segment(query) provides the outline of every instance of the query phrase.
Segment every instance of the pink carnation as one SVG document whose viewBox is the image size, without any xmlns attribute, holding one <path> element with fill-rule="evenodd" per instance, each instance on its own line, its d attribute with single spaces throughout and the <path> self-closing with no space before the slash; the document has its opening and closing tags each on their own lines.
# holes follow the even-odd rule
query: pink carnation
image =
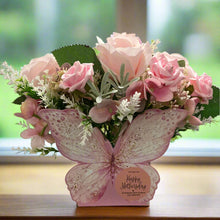
<svg viewBox="0 0 220 220">
<path fill-rule="evenodd" d="M 76 61 L 73 65 L 73 66 L 69 68 L 67 72 L 62 75 L 62 80 L 60 83 L 60 88 L 65 89 L 69 89 L 69 92 L 73 92 L 74 90 L 78 90 L 82 92 L 86 92 L 84 88 L 88 80 L 93 80 L 94 71 L 93 70 L 93 63 L 82 63 L 82 64 L 78 61 Z"/>
<path fill-rule="evenodd" d="M 107 39 L 107 43 L 104 43 L 99 37 L 97 42 L 96 48 L 99 52 L 98 57 L 102 65 L 104 70 L 107 71 L 111 70 L 118 78 L 120 81 L 120 73 L 121 65 L 124 64 L 125 66 L 125 73 L 129 73 L 129 80 L 130 80 L 143 74 L 146 70 L 152 56 L 152 51 L 149 43 L 142 43 L 139 37 L 134 34 L 121 33 L 114 33 Z"/>
</svg>

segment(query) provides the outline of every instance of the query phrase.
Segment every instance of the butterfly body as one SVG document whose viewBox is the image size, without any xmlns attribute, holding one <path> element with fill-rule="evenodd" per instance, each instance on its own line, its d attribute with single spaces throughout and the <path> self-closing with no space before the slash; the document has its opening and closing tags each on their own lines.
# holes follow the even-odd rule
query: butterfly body
<svg viewBox="0 0 220 220">
<path fill-rule="evenodd" d="M 125 131 L 119 137 L 114 148 L 109 141 L 105 139 L 100 130 L 96 127 L 92 129 L 91 134 L 84 145 L 80 143 L 83 127 L 79 126 L 82 120 L 79 115 L 78 111 L 74 109 L 68 110 L 45 109 L 40 111 L 39 116 L 47 121 L 57 145 L 58 149 L 62 155 L 77 163 L 66 175 L 66 182 L 73 200 L 77 202 L 79 206 L 104 205 L 146 205 L 153 196 L 159 181 L 159 175 L 155 169 L 150 164 L 150 162 L 161 156 L 167 149 L 171 138 L 179 122 L 185 118 L 187 114 L 185 110 L 175 110 L 169 109 L 164 111 L 156 109 L 147 110 L 135 118 Z M 130 201 L 122 197 L 116 192 L 115 185 L 116 178 L 120 180 L 121 171 L 131 168 L 135 169 L 148 175 L 150 182 L 149 190 L 136 201 Z"/>
</svg>

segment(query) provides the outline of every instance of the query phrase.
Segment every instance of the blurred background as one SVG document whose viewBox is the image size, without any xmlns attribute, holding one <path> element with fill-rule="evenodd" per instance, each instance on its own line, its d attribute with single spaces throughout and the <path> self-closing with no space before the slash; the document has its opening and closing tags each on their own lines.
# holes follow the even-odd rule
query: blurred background
<svg viewBox="0 0 220 220">
<path fill-rule="evenodd" d="M 70 44 L 80 43 L 95 46 L 97 36 L 101 37 L 104 41 L 116 28 L 117 24 L 116 13 L 117 0 L 8 0 L 0 0 L 0 64 L 5 60 L 11 65 L 19 70 L 25 64 L 29 63 L 30 59 L 41 56 L 57 48 Z M 186 56 L 194 70 L 200 75 L 204 72 L 212 76 L 214 85 L 220 86 L 220 0 L 147 0 L 147 17 L 142 19 L 147 19 L 147 40 L 160 39 L 159 51 L 164 51 L 180 53 Z M 0 137 L 18 137 L 22 129 L 16 124 L 20 120 L 12 115 L 16 112 L 19 112 L 19 107 L 10 103 L 17 97 L 2 77 L 0 77 Z M 183 136 L 189 138 L 205 138 L 220 139 L 220 122 L 211 125 L 201 126 L 200 132 L 184 132 Z"/>
</svg>

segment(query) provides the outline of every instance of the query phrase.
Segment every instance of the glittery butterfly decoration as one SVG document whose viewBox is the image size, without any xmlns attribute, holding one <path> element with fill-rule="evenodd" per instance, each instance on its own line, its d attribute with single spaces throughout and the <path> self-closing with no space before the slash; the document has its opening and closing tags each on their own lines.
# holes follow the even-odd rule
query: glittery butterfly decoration
<svg viewBox="0 0 220 220">
<path fill-rule="evenodd" d="M 150 176 L 151 184 L 149 192 L 141 198 L 139 202 L 146 202 L 153 198 L 154 193 L 157 187 L 159 180 L 159 176 L 156 170 L 150 164 L 150 162 L 162 156 L 167 149 L 178 123 L 185 119 L 187 114 L 185 110 L 175 109 L 164 110 L 154 109 L 147 110 L 143 113 L 137 116 L 127 128 L 119 137 L 113 149 L 111 144 L 103 135 L 97 127 L 92 128 L 91 133 L 83 146 L 81 143 L 81 135 L 84 128 L 80 125 L 82 120 L 78 110 L 72 109 L 65 110 L 47 109 L 39 111 L 39 116 L 47 122 L 51 130 L 51 133 L 55 140 L 58 149 L 63 156 L 77 163 L 66 175 L 66 182 L 72 198 L 75 202 L 82 204 L 94 202 L 98 201 L 104 194 L 108 184 L 111 182 L 114 184 L 115 177 L 123 170 L 130 167 L 137 167 L 142 169 Z"/>
</svg>

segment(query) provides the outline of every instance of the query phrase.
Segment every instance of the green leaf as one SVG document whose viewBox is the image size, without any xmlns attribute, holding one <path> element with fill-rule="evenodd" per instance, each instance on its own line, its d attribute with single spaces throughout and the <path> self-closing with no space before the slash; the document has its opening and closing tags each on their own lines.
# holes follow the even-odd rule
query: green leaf
<svg viewBox="0 0 220 220">
<path fill-rule="evenodd" d="M 199 113 L 201 115 L 201 119 L 208 118 L 209 118 L 210 115 L 213 118 L 219 115 L 220 113 L 220 89 L 218 87 L 214 86 L 212 86 L 213 90 L 213 99 L 209 101 L 209 104 L 208 105 L 202 104 L 201 106 L 205 107 L 204 108 L 204 110 Z"/>
<path fill-rule="evenodd" d="M 189 94 L 190 95 L 193 93 L 194 89 L 193 85 L 189 85 L 186 89 L 187 92 L 188 90 Z"/>
<path fill-rule="evenodd" d="M 19 97 L 14 100 L 13 103 L 16 104 L 21 105 L 23 101 L 24 102 L 26 100 L 26 96 L 24 95 L 23 95 Z"/>
<path fill-rule="evenodd" d="M 185 67 L 185 61 L 183 60 L 179 60 L 178 63 L 179 67 Z"/>
<path fill-rule="evenodd" d="M 109 72 L 105 73 L 102 79 L 101 84 L 101 93 L 105 92 L 104 91 L 105 84 L 106 86 L 108 83 L 109 73 L 107 73 Z"/>
<path fill-rule="evenodd" d="M 69 46 L 63 47 L 62 48 L 52 51 L 52 52 L 56 59 L 59 65 L 62 66 L 62 64 L 66 63 L 70 63 L 72 66 L 75 61 L 80 61 L 80 63 L 93 63 L 94 65 L 93 67 L 95 72 L 99 72 L 103 74 L 104 72 L 102 68 L 101 64 L 97 57 L 95 52 L 91 47 L 84 45 L 73 45 Z"/>
<path fill-rule="evenodd" d="M 120 82 L 123 83 L 124 75 L 125 68 L 125 64 L 122 64 L 120 70 Z"/>
<path fill-rule="evenodd" d="M 36 92 L 32 90 L 34 89 L 27 84 L 25 85 L 20 85 L 18 86 L 19 90 L 17 93 L 21 96 L 23 96 L 25 94 L 27 96 L 29 96 L 34 99 L 40 99 L 40 98 Z"/>
<path fill-rule="evenodd" d="M 99 91 L 90 79 L 89 81 L 88 79 L 87 84 L 90 88 L 94 95 L 99 96 Z"/>
</svg>

